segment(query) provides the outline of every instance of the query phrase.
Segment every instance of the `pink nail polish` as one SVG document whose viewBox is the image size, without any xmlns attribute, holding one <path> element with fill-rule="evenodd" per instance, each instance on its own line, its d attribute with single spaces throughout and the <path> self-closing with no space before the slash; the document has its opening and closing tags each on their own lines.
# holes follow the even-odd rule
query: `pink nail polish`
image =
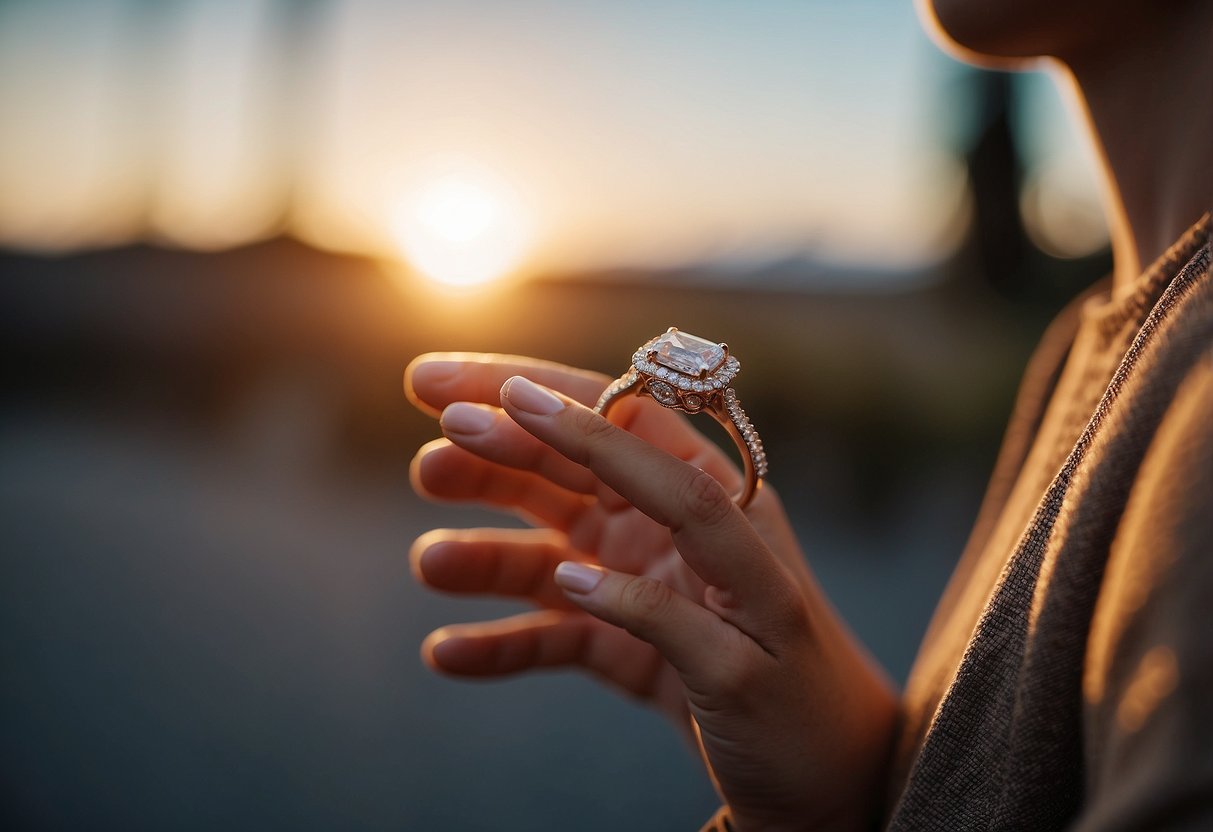
<svg viewBox="0 0 1213 832">
<path fill-rule="evenodd" d="M 554 573 L 554 581 L 561 587 L 577 594 L 587 594 L 595 589 L 605 576 L 606 572 L 600 567 L 569 561 L 559 563 Z"/>
<path fill-rule="evenodd" d="M 416 365 L 413 369 L 411 375 L 414 386 L 418 384 L 441 384 L 446 383 L 456 378 L 462 368 L 459 362 L 440 360 L 425 361 Z"/>
<path fill-rule="evenodd" d="M 472 404 L 464 402 L 457 402 L 448 406 L 443 412 L 441 418 L 441 424 L 444 430 L 462 434 L 475 434 L 484 433 L 493 425 L 494 415 L 491 410 Z"/>
<path fill-rule="evenodd" d="M 521 376 L 514 376 L 508 380 L 503 387 L 502 394 L 504 398 L 521 410 L 531 414 L 545 416 L 554 414 L 565 408 L 565 403 L 551 392 Z"/>
</svg>

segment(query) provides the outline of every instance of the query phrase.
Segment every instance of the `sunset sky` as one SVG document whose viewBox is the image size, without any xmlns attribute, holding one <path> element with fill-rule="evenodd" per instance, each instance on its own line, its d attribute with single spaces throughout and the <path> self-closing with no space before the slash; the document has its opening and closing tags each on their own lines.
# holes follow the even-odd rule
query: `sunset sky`
<svg viewBox="0 0 1213 832">
<path fill-rule="evenodd" d="M 709 260 L 744 261 L 796 252 L 883 268 L 910 268 L 944 256 L 963 215 L 966 179 L 954 153 L 967 118 L 958 65 L 938 52 L 919 27 L 910 0 L 754 0 L 447 0 L 443 2 L 212 0 L 160 4 L 117 0 L 9 0 L 0 14 L 0 245 L 58 250 L 154 239 L 197 248 L 225 247 L 287 231 L 317 245 L 405 260 L 422 269 L 458 250 L 479 252 L 465 271 L 557 271 Z M 1034 80 L 1020 103 L 1036 191 L 1061 209 L 1093 203 L 1091 164 L 1048 82 Z"/>
</svg>

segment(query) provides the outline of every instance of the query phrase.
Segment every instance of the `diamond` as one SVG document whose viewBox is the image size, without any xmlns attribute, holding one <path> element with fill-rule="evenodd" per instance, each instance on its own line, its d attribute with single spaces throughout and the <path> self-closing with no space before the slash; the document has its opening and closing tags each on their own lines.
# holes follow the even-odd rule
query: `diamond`
<svg viewBox="0 0 1213 832">
<path fill-rule="evenodd" d="M 693 376 L 713 371 L 726 361 L 725 350 L 719 345 L 707 340 L 675 329 L 667 332 L 652 341 L 648 347 L 657 363 L 674 370 Z"/>
<path fill-rule="evenodd" d="M 690 394 L 683 399 L 683 403 L 688 410 L 693 411 L 698 411 L 703 407 L 704 403 L 702 397 L 694 394 Z"/>
<path fill-rule="evenodd" d="M 678 398 L 676 391 L 668 384 L 664 382 L 654 380 L 649 382 L 647 386 L 649 391 L 658 402 L 666 406 L 673 406 L 677 404 Z"/>
</svg>

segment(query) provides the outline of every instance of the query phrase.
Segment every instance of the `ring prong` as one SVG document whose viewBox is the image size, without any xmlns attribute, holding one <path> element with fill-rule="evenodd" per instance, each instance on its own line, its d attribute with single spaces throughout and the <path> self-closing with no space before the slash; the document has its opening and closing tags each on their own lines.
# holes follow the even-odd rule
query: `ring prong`
<svg viewBox="0 0 1213 832">
<path fill-rule="evenodd" d="M 666 332 L 669 333 L 677 332 L 678 331 L 676 327 L 672 326 L 668 328 Z"/>
<path fill-rule="evenodd" d="M 727 359 L 729 353 L 729 348 L 728 344 L 724 342 L 720 342 L 718 345 L 723 351 Z"/>
</svg>

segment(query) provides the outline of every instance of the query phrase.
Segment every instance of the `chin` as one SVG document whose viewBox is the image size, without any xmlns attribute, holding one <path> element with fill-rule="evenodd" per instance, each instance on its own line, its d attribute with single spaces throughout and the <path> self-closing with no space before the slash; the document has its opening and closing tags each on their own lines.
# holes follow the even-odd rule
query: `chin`
<svg viewBox="0 0 1213 832">
<path fill-rule="evenodd" d="M 1064 56 L 1074 42 L 1090 31 L 1100 13 L 1098 5 L 1080 0 L 917 0 L 918 10 L 924 26 L 944 50 L 969 63 L 997 69 L 1019 69 L 1037 59 Z"/>
</svg>

